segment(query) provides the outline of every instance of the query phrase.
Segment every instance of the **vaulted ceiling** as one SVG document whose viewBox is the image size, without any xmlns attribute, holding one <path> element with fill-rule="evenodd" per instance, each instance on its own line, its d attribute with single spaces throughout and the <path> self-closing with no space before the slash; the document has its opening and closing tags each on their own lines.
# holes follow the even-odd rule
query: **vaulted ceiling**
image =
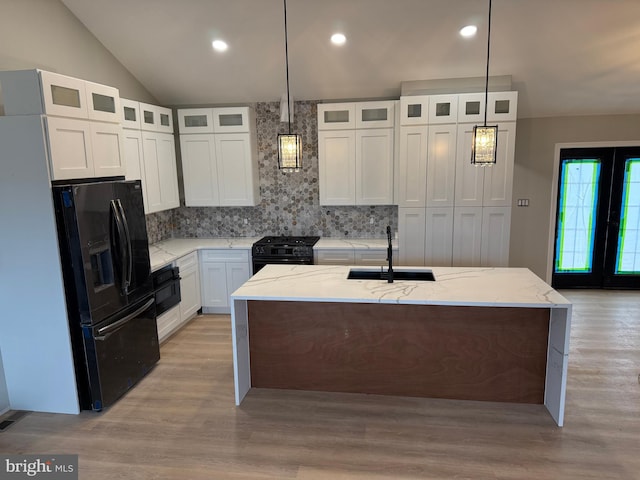
<svg viewBox="0 0 640 480">
<path fill-rule="evenodd" d="M 163 105 L 222 104 L 278 100 L 286 90 L 284 46 L 283 1 L 277 0 L 62 0 L 65 5 Z M 287 0 L 291 94 L 297 99 L 358 99 L 399 97 L 402 81 L 478 77 L 485 74 L 488 0 Z M 490 75 L 512 75 L 513 87 L 519 91 L 519 117 L 528 117 L 622 113 L 640 113 L 640 0 L 493 0 Z M 471 22 L 479 26 L 478 34 L 472 39 L 463 39 L 457 31 Z M 348 38 L 346 45 L 337 48 L 328 41 L 331 33 L 342 31 Z M 224 54 L 211 48 L 213 38 L 223 38 L 230 46 Z"/>
</svg>

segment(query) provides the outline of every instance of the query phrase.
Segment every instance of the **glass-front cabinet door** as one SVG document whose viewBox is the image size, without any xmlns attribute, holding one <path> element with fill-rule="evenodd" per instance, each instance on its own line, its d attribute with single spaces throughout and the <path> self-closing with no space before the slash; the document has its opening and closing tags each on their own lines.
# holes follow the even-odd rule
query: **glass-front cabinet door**
<svg viewBox="0 0 640 480">
<path fill-rule="evenodd" d="M 429 100 L 429 96 L 423 95 L 417 95 L 415 96 L 402 96 L 400 99 L 400 123 L 402 126 L 421 125 L 426 125 L 428 122 Z"/>
<path fill-rule="evenodd" d="M 88 115 L 89 119 L 115 123 L 120 123 L 120 99 L 118 89 L 100 84 L 90 82 L 86 82 L 85 86 L 87 98 Z"/>
<path fill-rule="evenodd" d="M 40 74 L 42 86 L 42 90 L 45 112 L 48 115 L 62 116 L 78 118 L 88 118 L 88 110 L 86 100 L 86 94 L 85 81 L 51 72 L 41 71 Z"/>
<path fill-rule="evenodd" d="M 356 103 L 356 128 L 386 128 L 394 126 L 394 101 L 382 101 L 380 102 L 362 102 Z"/>
<path fill-rule="evenodd" d="M 244 133 L 249 132 L 249 125 L 250 107 L 227 107 L 225 108 L 213 108 L 213 117 L 214 133 Z"/>
<path fill-rule="evenodd" d="M 213 109 L 209 108 L 197 108 L 195 109 L 182 109 L 178 110 L 178 126 L 180 134 L 197 133 L 214 133 L 213 120 Z"/>
<path fill-rule="evenodd" d="M 336 104 L 317 104 L 318 124 L 318 130 L 333 130 L 354 129 L 356 125 L 355 116 L 355 103 L 340 103 Z"/>
</svg>

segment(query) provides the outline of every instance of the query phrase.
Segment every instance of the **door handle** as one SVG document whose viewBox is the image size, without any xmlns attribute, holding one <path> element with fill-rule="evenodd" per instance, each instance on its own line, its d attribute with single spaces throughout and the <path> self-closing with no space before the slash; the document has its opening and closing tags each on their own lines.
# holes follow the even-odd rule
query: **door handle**
<svg viewBox="0 0 640 480">
<path fill-rule="evenodd" d="M 139 315 L 150 307 L 155 302 L 155 298 L 151 298 L 141 307 L 125 317 L 107 326 L 98 329 L 98 336 L 94 336 L 95 340 L 102 341 L 106 340 L 114 333 L 123 327 L 127 323 Z"/>
</svg>

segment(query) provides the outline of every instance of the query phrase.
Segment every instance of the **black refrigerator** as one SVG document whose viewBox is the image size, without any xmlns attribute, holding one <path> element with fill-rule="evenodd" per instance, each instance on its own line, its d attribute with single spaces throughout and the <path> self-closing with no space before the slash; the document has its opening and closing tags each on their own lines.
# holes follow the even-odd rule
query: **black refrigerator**
<svg viewBox="0 0 640 480">
<path fill-rule="evenodd" d="M 147 235 L 142 194 L 140 181 L 99 181 L 101 182 L 62 185 L 58 184 L 53 187 L 53 193 L 68 314 L 80 406 L 83 410 L 92 409 L 98 411 L 111 405 L 150 371 L 160 358 L 157 333 L 155 304 L 151 277 Z"/>
</svg>

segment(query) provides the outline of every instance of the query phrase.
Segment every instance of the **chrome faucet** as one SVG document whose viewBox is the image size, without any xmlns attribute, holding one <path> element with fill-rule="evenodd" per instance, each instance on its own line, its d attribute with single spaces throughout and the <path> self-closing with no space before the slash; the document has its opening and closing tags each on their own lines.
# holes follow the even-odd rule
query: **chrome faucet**
<svg viewBox="0 0 640 480">
<path fill-rule="evenodd" d="M 388 239 L 388 247 L 387 256 L 388 266 L 387 279 L 388 283 L 393 283 L 393 264 L 392 255 L 393 257 L 392 248 L 392 244 L 391 227 L 387 226 L 386 230 Z"/>
</svg>

